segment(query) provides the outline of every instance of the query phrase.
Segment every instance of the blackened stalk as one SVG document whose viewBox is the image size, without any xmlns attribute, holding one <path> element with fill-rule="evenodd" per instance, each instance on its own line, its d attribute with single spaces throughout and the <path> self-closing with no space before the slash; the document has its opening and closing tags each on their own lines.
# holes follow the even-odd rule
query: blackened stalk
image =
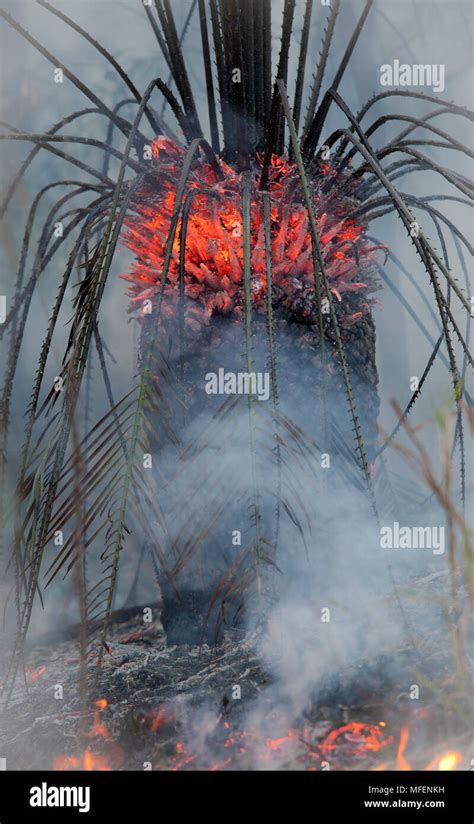
<svg viewBox="0 0 474 824">
<path fill-rule="evenodd" d="M 238 130 L 237 145 L 238 169 L 243 170 L 248 168 L 250 151 L 250 134 L 252 126 L 252 118 L 250 114 L 250 100 L 254 89 L 250 90 L 249 79 L 249 64 L 251 56 L 247 40 L 248 36 L 248 0 L 236 0 L 237 40 L 236 62 L 233 68 L 240 70 L 240 80 L 236 78 L 235 86 L 237 87 L 238 113 L 236 126 Z"/>
<path fill-rule="evenodd" d="M 170 71 L 173 75 L 173 69 L 171 60 L 167 45 L 166 44 L 157 22 L 150 7 L 144 5 L 145 13 L 146 13 L 151 26 L 161 50 Z"/>
<path fill-rule="evenodd" d="M 246 370 L 249 375 L 253 373 L 252 341 L 252 310 L 251 287 L 251 209 L 252 175 L 251 171 L 245 171 L 243 178 L 242 201 L 243 251 L 244 285 L 244 322 L 246 357 Z M 255 545 L 254 549 L 257 585 L 259 596 L 262 591 L 260 568 L 262 557 L 260 500 L 256 462 L 255 433 L 255 411 L 253 407 L 252 393 L 249 391 L 247 396 L 248 400 L 249 422 L 250 455 L 253 489 L 253 497 L 252 506 L 255 523 Z"/>
<path fill-rule="evenodd" d="M 267 133 L 262 174 L 259 188 L 262 192 L 268 188 L 269 167 L 272 154 L 282 154 L 284 137 L 284 120 L 278 88 L 276 80 L 274 87 Z M 295 0 L 285 0 L 283 17 L 281 45 L 277 75 L 277 79 L 285 80 L 287 75 L 288 60 L 293 18 L 295 6 Z"/>
<path fill-rule="evenodd" d="M 304 195 L 305 203 L 308 215 L 313 247 L 314 262 L 318 269 L 318 275 L 322 280 L 329 309 L 329 313 L 335 336 L 338 355 L 343 375 L 356 443 L 356 449 L 367 486 L 370 500 L 374 513 L 377 518 L 377 511 L 369 463 L 354 399 L 345 351 L 340 333 L 339 324 L 335 310 L 331 291 L 327 276 L 318 233 L 314 211 L 302 157 L 290 110 L 285 86 L 282 81 L 278 79 L 277 84 L 289 129 Z M 322 307 L 320 302 L 319 307 L 319 315 L 322 315 Z"/>
<path fill-rule="evenodd" d="M 155 4 L 162 27 L 165 40 L 168 45 L 169 53 L 172 66 L 172 74 L 180 94 L 185 112 L 190 121 L 192 133 L 193 137 L 202 136 L 202 131 L 200 125 L 190 84 L 182 53 L 182 51 L 169 1 L 170 0 L 155 0 Z"/>
<path fill-rule="evenodd" d="M 289 55 L 295 6 L 295 0 L 285 0 L 282 30 L 281 46 L 279 64 L 278 68 L 277 79 L 282 80 L 286 86 L 287 82 Z M 279 127 L 277 143 L 275 149 L 276 155 L 282 155 L 284 150 L 285 119 L 283 111 L 278 104 L 279 114 Z M 275 88 L 274 93 L 279 105 L 279 97 L 277 88 Z"/>
<path fill-rule="evenodd" d="M 303 142 L 306 137 L 311 125 L 319 95 L 326 67 L 337 16 L 340 4 L 340 0 L 335 0 L 334 5 L 332 6 L 323 40 L 316 71 L 314 77 L 307 108 L 302 137 Z"/>
<path fill-rule="evenodd" d="M 219 155 L 220 149 L 215 100 L 210 52 L 206 15 L 205 0 L 199 0 L 199 11 L 201 35 L 206 82 L 206 90 L 207 96 L 212 147 L 215 153 Z"/>
<path fill-rule="evenodd" d="M 250 132 L 250 143 L 255 149 L 255 99 L 256 89 L 255 66 L 255 46 L 256 42 L 254 18 L 255 10 L 255 0 L 247 0 L 247 41 L 244 45 L 244 54 L 248 53 L 247 68 L 247 91 L 246 95 L 247 105 L 247 113 L 249 118 Z"/>
<path fill-rule="evenodd" d="M 262 23 L 263 29 L 262 33 L 263 45 L 262 54 L 263 52 L 263 84 L 264 106 L 263 116 L 264 118 L 264 126 L 269 120 L 270 116 L 272 87 L 271 64 L 271 0 L 262 0 Z"/>
<path fill-rule="evenodd" d="M 255 72 L 255 115 L 256 147 L 257 151 L 262 151 L 264 143 L 264 73 L 264 27 L 263 23 L 264 19 L 264 4 L 261 0 L 257 0 L 254 4 L 254 46 L 255 64 L 254 68 Z"/>
<path fill-rule="evenodd" d="M 324 96 L 322 102 L 317 111 L 302 147 L 304 156 L 310 156 L 317 145 L 333 98 L 328 90 Z M 337 71 L 331 86 L 331 91 L 337 91 L 354 49 L 356 45 L 365 22 L 373 4 L 373 0 L 368 0 L 355 28 Z"/>
<path fill-rule="evenodd" d="M 236 66 L 237 50 L 235 39 L 235 23 L 233 12 L 234 0 L 219 1 L 220 13 L 223 65 L 223 88 L 227 103 L 225 112 L 226 116 L 226 130 L 225 155 L 228 160 L 235 160 L 237 131 L 236 124 L 236 111 L 237 107 L 236 86 L 232 81 L 232 70 Z"/>
<path fill-rule="evenodd" d="M 225 65 L 223 45 L 223 39 L 221 29 L 221 21 L 217 4 L 217 0 L 209 0 L 209 4 L 212 28 L 212 34 L 216 64 L 222 124 L 224 147 L 224 153 L 226 153 L 229 137 L 229 108 L 226 85 L 225 84 Z"/>
<path fill-rule="evenodd" d="M 309 34 L 312 12 L 313 0 L 306 0 L 305 11 L 301 40 L 298 64 L 294 103 L 293 110 L 293 116 L 296 130 L 298 133 L 300 119 L 305 73 Z M 292 154 L 292 148 L 290 145 L 290 158 Z"/>
</svg>

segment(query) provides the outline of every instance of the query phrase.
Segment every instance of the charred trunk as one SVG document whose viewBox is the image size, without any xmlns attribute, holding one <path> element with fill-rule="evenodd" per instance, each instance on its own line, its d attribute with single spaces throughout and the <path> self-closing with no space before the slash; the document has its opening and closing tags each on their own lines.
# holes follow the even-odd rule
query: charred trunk
<svg viewBox="0 0 474 824">
<path fill-rule="evenodd" d="M 152 418 L 155 471 L 160 483 L 160 501 L 166 526 L 161 532 L 163 565 L 157 564 L 162 600 L 162 620 L 169 644 L 215 644 L 221 640 L 223 632 L 242 632 L 246 600 L 243 592 L 232 602 L 223 605 L 216 594 L 226 570 L 235 564 L 244 541 L 233 547 L 232 536 L 248 519 L 247 502 L 231 492 L 228 484 L 223 484 L 219 512 L 213 509 L 211 479 L 208 499 L 202 488 L 188 488 L 186 493 L 172 477 L 197 428 L 204 430 L 227 398 L 205 392 L 206 376 L 220 371 L 238 373 L 244 370 L 244 340 L 242 322 L 216 316 L 197 332 L 186 329 L 180 339 L 176 315 L 162 320 L 154 345 L 156 363 L 164 365 L 160 378 L 168 387 L 160 415 Z M 335 334 L 329 318 L 325 319 L 325 345 L 326 375 L 323 370 L 317 325 L 303 321 L 283 306 L 276 306 L 274 316 L 279 407 L 328 454 L 337 473 L 363 488 L 364 482 L 355 447 L 353 424 L 348 408 L 346 389 L 335 346 Z M 373 458 L 377 433 L 376 426 L 379 405 L 375 342 L 375 325 L 371 314 L 365 313 L 356 322 L 344 326 L 344 318 L 359 311 L 363 299 L 352 293 L 338 312 L 358 417 L 369 462 Z M 211 477 L 219 476 L 217 468 L 221 461 L 227 473 L 239 472 L 238 461 L 225 454 L 242 445 L 230 438 L 226 443 L 219 442 L 208 445 L 199 477 L 204 478 L 212 460 Z M 267 323 L 265 316 L 256 314 L 253 319 L 253 354 L 255 371 L 268 368 Z M 272 480 L 273 488 L 266 486 L 261 497 L 262 531 L 270 536 L 274 531 L 276 482 Z M 144 357 L 155 319 L 152 314 L 144 323 L 141 347 Z M 199 501 L 201 521 L 194 511 L 193 500 Z M 193 540 L 198 544 L 196 552 L 187 552 Z M 323 392 L 328 420 L 325 432 Z M 324 512 L 325 518 L 336 517 L 336 513 Z M 254 403 L 273 404 L 271 398 Z M 322 547 L 312 544 L 311 551 L 318 552 Z M 236 576 L 246 571 L 237 569 Z"/>
</svg>

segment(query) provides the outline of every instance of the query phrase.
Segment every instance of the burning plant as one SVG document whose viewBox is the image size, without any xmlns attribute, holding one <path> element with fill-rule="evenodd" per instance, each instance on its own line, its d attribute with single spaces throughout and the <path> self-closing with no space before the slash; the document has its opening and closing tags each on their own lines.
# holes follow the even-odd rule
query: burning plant
<svg viewBox="0 0 474 824">
<path fill-rule="evenodd" d="M 245 311 L 242 213 L 240 207 L 242 184 L 241 176 L 221 160 L 214 168 L 204 155 L 194 166 L 188 178 L 186 227 L 181 220 L 182 237 L 186 247 L 183 251 L 182 291 L 189 300 L 185 308 L 185 323 L 194 333 L 211 322 L 213 315 L 218 314 L 241 320 Z M 270 162 L 266 211 L 263 197 L 256 196 L 263 169 L 263 159 L 257 154 L 252 172 L 254 196 L 250 205 L 250 259 L 251 277 L 250 286 L 252 310 L 260 314 L 266 314 L 269 290 L 273 308 L 281 303 L 298 322 L 314 325 L 317 317 L 311 233 L 297 166 L 273 155 Z M 182 170 L 186 150 L 166 138 L 158 138 L 153 144 L 153 171 L 145 178 L 143 187 L 135 191 L 137 218 L 129 218 L 127 243 L 138 257 L 132 273 L 123 276 L 133 284 L 130 291 L 133 301 L 154 300 L 159 293 L 167 238 L 173 214 L 174 196 Z M 333 297 L 341 303 L 343 293 L 363 290 L 367 299 L 368 284 L 355 281 L 358 273 L 363 271 L 367 279 L 374 280 L 373 245 L 362 239 L 365 227 L 349 216 L 354 210 L 354 200 L 350 198 L 347 189 L 352 184 L 344 176 L 339 187 L 326 188 L 332 171 L 330 164 L 324 162 L 318 175 L 314 177 L 314 208 L 327 276 Z M 172 296 L 180 291 L 180 226 L 179 222 L 163 294 Z M 267 234 L 271 264 L 271 286 L 268 290 L 265 252 L 265 230 Z M 343 319 L 346 325 L 362 317 L 362 311 L 345 315 Z M 370 305 L 364 302 L 365 313 L 370 312 Z"/>
<path fill-rule="evenodd" d="M 122 114 L 128 99 L 107 104 L 5 10 L 0 16 L 85 96 L 93 106 L 67 115 L 43 134 L 27 133 L 5 123 L 0 138 L 34 143 L 3 199 L 2 216 L 33 159 L 42 151 L 57 155 L 81 171 L 81 179 L 53 181 L 37 194 L 28 216 L 14 293 L 0 336 L 9 336 L 2 407 L 1 478 L 14 486 L 11 566 L 18 633 L 4 687 L 7 704 L 13 693 L 36 601 L 53 581 L 75 569 L 81 624 L 82 689 L 87 690 L 94 658 L 93 692 L 102 677 L 123 552 L 132 532 L 139 537 L 135 583 L 144 567 L 156 576 L 168 644 L 214 644 L 241 621 L 265 634 L 269 607 L 279 599 L 275 578 L 284 569 L 292 542 L 330 561 L 334 519 L 347 489 L 356 490 L 361 509 L 374 524 L 394 501 L 382 455 L 413 409 L 437 360 L 444 362 L 452 384 L 456 421 L 450 449 L 459 456 L 461 502 L 466 499 L 465 414 L 471 403 L 465 378 L 473 357 L 458 315 L 472 312 L 462 248 L 472 250 L 462 232 L 426 197 L 401 193 L 396 181 L 426 169 L 450 185 L 442 200 L 467 203 L 473 188 L 465 176 L 430 159 L 429 148 L 438 145 L 472 158 L 471 149 L 432 122 L 441 114 L 474 120 L 468 109 L 419 91 L 383 90 L 353 113 L 339 89 L 374 2 L 364 3 L 334 76 L 324 87 L 341 0 L 334 0 L 328 14 L 318 61 L 308 53 L 314 3 L 284 0 L 281 22 L 271 0 L 194 0 L 181 38 L 170 0 L 142 5 L 171 78 L 153 77 L 142 94 L 119 63 L 87 30 L 45 0 L 36 2 L 94 47 L 125 83 L 137 108 L 132 120 Z M 413 311 L 411 317 L 432 346 L 432 355 L 385 445 L 377 445 L 378 387 L 373 313 L 387 257 L 394 259 L 389 243 L 372 237 L 372 224 L 383 215 L 399 218 L 430 294 L 429 308 L 436 326 L 435 339 Z M 36 291 L 46 268 L 69 238 L 72 243 L 40 351 L 16 478 L 8 478 L 8 430 L 21 346 Z M 129 283 L 130 313 L 138 329 L 138 368 L 132 389 L 117 401 L 112 388 L 99 321 L 107 301 L 111 268 L 120 241 L 133 253 L 134 261 L 122 277 Z M 203 378 L 223 367 L 250 377 L 260 370 L 270 375 L 269 405 L 259 404 L 249 390 L 245 398 L 211 399 L 203 392 Z M 182 41 L 195 9 L 198 16 L 207 112 L 200 111 Z M 327 736 L 317 750 L 322 754 L 348 731 L 364 750 L 386 746 L 382 727 L 352 721 Z M 80 271 L 64 355 L 52 386 L 49 370 L 72 275 Z M 57 186 L 69 187 L 48 212 L 30 272 L 27 267 L 31 231 L 42 196 Z M 94 424 L 89 413 L 92 351 L 97 358 L 108 407 Z M 63 134 L 64 127 L 94 113 L 106 118 L 106 139 Z M 373 108 L 396 98 L 429 106 L 423 116 L 387 112 L 366 125 Z M 100 168 L 59 145 L 70 143 L 100 150 L 105 160 Z M 451 237 L 459 255 L 454 274 L 450 268 L 446 237 Z M 375 140 L 398 120 L 404 128 L 379 146 Z M 69 765 L 91 768 L 90 748 Z M 335 471 L 328 482 L 319 471 L 331 456 Z M 436 226 L 437 244 L 430 240 L 424 219 Z M 271 39 L 282 22 L 276 61 Z M 296 78 L 291 83 L 290 56 L 296 48 Z M 210 463 L 209 448 L 216 442 L 220 460 Z M 87 204 L 71 208 L 71 198 L 87 196 Z M 50 236 L 56 220 L 64 227 L 59 237 Z M 152 105 L 159 94 L 165 100 L 161 113 Z M 392 282 L 387 283 L 406 308 L 404 297 Z M 296 39 L 298 10 L 302 15 L 300 37 Z"/>
</svg>

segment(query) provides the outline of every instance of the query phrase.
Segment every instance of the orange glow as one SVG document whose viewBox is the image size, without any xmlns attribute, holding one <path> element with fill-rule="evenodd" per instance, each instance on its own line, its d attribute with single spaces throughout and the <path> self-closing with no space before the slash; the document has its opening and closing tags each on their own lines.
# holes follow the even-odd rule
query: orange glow
<svg viewBox="0 0 474 824">
<path fill-rule="evenodd" d="M 108 760 L 105 756 L 97 755 L 93 755 L 90 750 L 86 750 L 84 757 L 84 770 L 89 771 L 109 771 L 112 769 L 109 765 Z"/>
<path fill-rule="evenodd" d="M 458 763 L 462 762 L 462 757 L 459 753 L 453 752 L 449 752 L 439 759 L 438 770 L 450 771 L 455 769 Z"/>
<path fill-rule="evenodd" d="M 155 713 L 151 720 L 150 729 L 151 732 L 155 732 L 161 727 L 171 722 L 174 717 L 172 713 L 168 708 L 160 707 Z"/>
<path fill-rule="evenodd" d="M 450 771 L 455 770 L 458 764 L 463 760 L 463 756 L 459 753 L 454 751 L 450 751 L 441 756 L 432 760 L 425 769 L 427 771 L 431 770 Z"/>
<path fill-rule="evenodd" d="M 295 731 L 290 729 L 288 732 L 287 736 L 277 739 L 267 739 L 266 744 L 267 748 L 274 751 L 280 748 L 283 744 L 288 743 L 291 739 L 295 737 L 296 735 Z"/>
<path fill-rule="evenodd" d="M 367 751 L 376 752 L 389 744 L 393 743 L 393 736 L 386 736 L 383 729 L 386 726 L 384 722 L 374 725 L 357 722 L 352 722 L 330 732 L 319 748 L 326 754 L 334 750 L 341 742 L 341 740 L 352 744 L 352 749 L 354 754 L 362 754 Z"/>
<path fill-rule="evenodd" d="M 107 756 L 93 753 L 91 749 L 87 748 L 81 758 L 73 756 L 58 756 L 53 759 L 53 770 L 75 770 L 98 771 L 108 771 L 112 769 L 111 762 Z M 108 749 L 115 765 L 119 765 L 123 760 L 123 753 L 121 748 L 113 738 L 105 725 L 100 718 L 100 714 L 108 705 L 106 698 L 102 698 L 95 701 L 94 704 L 97 708 L 94 712 L 91 730 L 83 734 L 89 738 L 97 737 L 108 742 Z"/>
<path fill-rule="evenodd" d="M 167 768 L 172 771 L 193 768 L 215 771 L 238 768 L 240 758 L 248 754 L 253 762 L 266 762 L 278 764 L 282 758 L 300 765 L 307 770 L 319 770 L 323 761 L 328 760 L 338 769 L 354 769 L 359 757 L 363 758 L 362 767 L 377 753 L 384 751 L 385 760 L 371 767 L 373 771 L 421 769 L 419 756 L 413 767 L 406 756 L 410 735 L 408 726 L 402 726 L 396 750 L 396 759 L 387 759 L 387 748 L 391 753 L 395 749 L 393 736 L 388 733 L 386 721 L 373 724 L 362 722 L 350 722 L 330 731 L 321 742 L 314 740 L 311 726 L 295 729 L 288 729 L 286 735 L 274 738 L 262 738 L 260 731 L 235 729 L 228 719 L 220 717 L 221 730 L 226 732 L 219 744 L 224 747 L 225 757 L 216 756 L 215 764 L 211 761 L 207 764 L 188 742 L 178 741 Z M 86 735 L 99 738 L 106 742 L 107 755 L 97 754 L 89 746 L 81 757 L 64 755 L 53 759 L 53 770 L 71 770 L 102 771 L 117 769 L 123 762 L 124 754 L 100 718 L 100 714 L 108 705 L 106 699 L 99 699 L 93 703 L 98 709 L 94 711 L 92 727 Z M 434 757 L 423 769 L 427 771 L 455 771 L 464 758 L 458 751 L 449 750 Z M 146 715 L 149 732 L 155 732 L 174 718 L 172 708 L 163 705 Z"/>
<path fill-rule="evenodd" d="M 85 734 L 89 737 L 98 736 L 108 741 L 112 740 L 111 736 L 107 728 L 100 718 L 100 712 L 108 706 L 108 701 L 104 698 L 94 702 L 98 709 L 94 713 L 91 731 Z"/>
<path fill-rule="evenodd" d="M 407 727 L 402 727 L 400 734 L 400 739 L 398 748 L 397 753 L 397 759 L 396 766 L 397 770 L 411 770 L 411 766 L 407 761 L 404 756 L 408 740 L 409 734 Z"/>
<path fill-rule="evenodd" d="M 196 759 L 196 756 L 189 755 L 186 747 L 179 741 L 176 745 L 176 754 L 173 758 L 174 765 L 171 767 L 171 771 L 177 771 L 181 769 L 191 763 Z"/>
<path fill-rule="evenodd" d="M 33 682 L 40 678 L 46 671 L 46 666 L 43 665 L 36 669 L 26 666 L 26 671 L 27 677 L 29 682 Z"/>
<path fill-rule="evenodd" d="M 423 769 L 426 771 L 440 770 L 441 771 L 451 771 L 456 769 L 458 764 L 463 760 L 463 756 L 459 753 L 454 751 L 447 751 L 444 755 L 433 758 Z M 408 727 L 404 726 L 400 732 L 400 738 L 397 752 L 396 769 L 403 771 L 414 769 L 405 757 L 405 753 L 409 737 L 409 732 Z M 386 765 L 379 765 L 378 769 L 382 769 Z"/>
<path fill-rule="evenodd" d="M 183 278 L 184 293 L 189 300 L 185 308 L 185 323 L 195 331 L 207 324 L 215 313 L 240 318 L 244 305 L 243 272 L 242 177 L 222 160 L 218 161 L 222 180 L 203 155 L 195 158 L 186 185 L 185 199 L 191 195 L 186 232 Z M 284 158 L 272 156 L 269 183 L 270 213 L 270 244 L 274 301 L 291 309 L 303 319 L 315 316 L 314 269 L 310 228 L 296 167 Z M 133 301 L 154 300 L 159 292 L 167 239 L 175 206 L 175 195 L 186 151 L 166 138 L 160 137 L 153 141 L 153 157 L 148 174 L 133 201 L 133 214 L 127 218 L 124 241 L 137 257 L 130 273 L 121 276 L 130 282 L 129 293 Z M 359 290 L 374 291 L 375 285 L 373 247 L 364 239 L 365 227 L 348 216 L 354 206 L 349 190 L 341 194 L 342 182 L 327 192 L 327 181 L 320 174 L 314 181 L 314 204 L 327 276 L 333 292 L 339 302 L 345 293 Z M 267 286 L 263 197 L 258 190 L 263 159 L 257 157 L 254 162 L 254 183 L 251 201 L 251 298 L 257 310 L 265 308 Z M 171 299 L 179 292 L 181 217 L 175 236 L 163 295 Z M 361 314 L 347 314 L 347 324 L 356 321 Z M 366 283 L 359 282 L 359 271 L 364 271 Z M 169 313 L 174 310 L 165 304 L 161 310 Z M 366 301 L 363 312 L 371 310 Z"/>
<path fill-rule="evenodd" d="M 78 769 L 80 764 L 79 759 L 73 756 L 58 756 L 53 759 L 53 764 L 52 769 L 55 771 L 67 770 Z"/>
<path fill-rule="evenodd" d="M 111 769 L 108 760 L 105 756 L 93 754 L 90 750 L 86 750 L 81 760 L 73 756 L 58 756 L 53 759 L 53 771 L 72 770 L 97 771 L 110 771 Z"/>
</svg>

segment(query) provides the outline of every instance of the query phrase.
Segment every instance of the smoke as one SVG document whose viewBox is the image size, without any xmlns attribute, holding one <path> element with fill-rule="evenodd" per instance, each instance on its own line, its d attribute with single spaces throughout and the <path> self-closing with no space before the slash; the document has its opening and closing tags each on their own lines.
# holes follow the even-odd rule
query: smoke
<svg viewBox="0 0 474 824">
<path fill-rule="evenodd" d="M 394 677 L 405 692 L 408 682 L 396 655 L 399 648 L 410 648 L 443 619 L 443 606 L 434 601 L 415 611 L 406 597 L 406 584 L 419 576 L 437 575 L 446 569 L 447 557 L 425 550 L 381 549 L 379 528 L 366 497 L 361 469 L 347 457 L 347 448 L 354 449 L 352 428 L 343 391 L 335 390 L 328 397 L 330 419 L 325 435 L 317 365 L 311 362 L 312 351 L 289 329 L 279 336 L 280 417 L 276 428 L 281 448 L 280 467 L 275 447 L 275 416 L 270 401 L 254 401 L 252 431 L 246 396 L 227 414 L 217 414 L 226 397 L 205 394 L 205 374 L 221 368 L 240 373 L 244 363 L 243 332 L 237 324 L 229 334 L 216 335 L 192 362 L 186 379 L 193 385 L 196 402 L 182 425 L 179 401 L 171 416 L 182 441 L 178 450 L 163 432 L 164 446 L 154 453 L 156 498 L 163 510 L 163 522 L 150 525 L 158 546 L 168 548 L 170 565 L 182 559 L 181 587 L 208 594 L 243 549 L 249 546 L 248 565 L 255 564 L 255 499 L 257 494 L 261 517 L 261 535 L 269 541 L 262 553 L 269 555 L 275 540 L 276 509 L 280 498 L 278 550 L 274 558 L 259 562 L 263 580 L 262 603 L 254 582 L 244 597 L 243 626 L 256 641 L 256 648 L 270 682 L 265 699 L 248 707 L 246 723 L 266 733 L 268 708 L 294 718 L 345 670 L 364 679 L 370 663 L 388 655 L 395 659 Z M 369 21 L 365 39 L 366 55 L 356 54 L 354 71 L 345 79 L 344 97 L 356 111 L 377 85 L 379 65 L 399 56 L 405 30 L 412 33 L 413 62 L 446 62 L 447 99 L 463 99 L 464 60 L 467 50 L 463 18 L 471 15 L 468 3 L 436 4 L 436 15 L 431 4 L 386 4 L 391 23 L 381 35 L 383 5 Z M 49 65 L 12 34 L 4 53 L 19 49 L 21 66 L 28 67 L 28 89 L 18 92 L 24 71 L 15 73 L 13 59 L 7 60 L 6 119 L 37 132 L 84 103 L 78 92 L 67 85 L 59 91 L 52 83 Z M 408 401 L 410 377 L 422 373 L 431 348 L 403 317 L 401 308 L 387 287 L 384 292 L 385 309 L 377 312 L 377 350 L 384 420 L 393 421 L 387 405 L 391 397 Z M 94 19 L 94 35 L 116 54 L 123 53 L 141 89 L 150 81 L 150 61 L 156 64 L 156 45 L 142 20 L 127 3 L 131 26 L 111 26 L 107 14 L 90 14 L 93 4 L 66 4 L 66 11 L 86 27 Z M 381 524 L 443 525 L 444 517 L 406 467 L 388 457 L 388 486 L 376 477 Z M 100 323 L 118 363 L 112 371 L 117 398 L 122 395 L 123 374 L 133 371 L 132 337 L 123 333 L 123 284 L 116 280 Z M 32 356 L 48 318 L 57 284 L 53 277 L 42 286 L 40 306 L 26 343 L 23 386 L 28 387 L 35 360 Z M 123 556 L 117 603 L 121 605 L 132 581 L 143 542 L 143 524 L 138 520 Z M 437 363 L 418 407 L 419 421 L 433 413 L 450 390 L 445 367 Z M 51 589 L 46 594 L 46 613 L 38 604 L 34 624 L 37 631 L 76 619 L 65 588 L 57 597 L 68 602 L 61 613 Z M 41 39 L 46 34 L 61 58 L 56 25 L 44 11 L 15 1 L 24 24 Z M 92 52 L 83 69 L 92 88 L 114 104 L 122 93 Z M 356 392 L 364 434 L 374 437 L 378 398 L 374 388 L 361 382 Z M 189 727 L 199 752 L 205 751 L 216 709 L 201 710 Z M 147 554 L 136 599 L 141 604 L 158 597 L 155 567 Z M 376 231 L 397 255 L 408 246 L 405 235 L 385 218 Z M 389 271 L 422 321 L 431 321 L 418 296 L 393 264 Z M 66 28 L 61 28 L 61 46 L 75 63 L 84 61 L 84 43 Z M 27 193 L 50 181 L 55 168 L 49 159 L 33 169 L 25 184 Z M 268 368 L 265 335 L 260 329 L 253 339 L 254 369 L 264 373 Z M 15 406 L 15 436 L 21 444 L 26 391 Z M 442 191 L 438 179 L 419 177 L 414 192 Z M 461 205 L 445 205 L 455 225 L 465 226 Z M 231 626 L 239 601 L 226 605 L 226 628 Z M 320 27 L 314 26 L 311 54 L 319 51 Z M 394 25 L 397 30 L 397 52 L 387 50 Z M 412 9 L 423 15 L 423 24 L 413 26 Z M 256 439 L 256 466 L 252 464 L 251 436 Z M 331 467 L 321 465 L 321 453 L 331 455 Z M 351 30 L 351 22 L 340 27 L 341 39 Z M 20 221 L 12 220 L 12 237 L 19 231 Z M 180 361 L 171 357 L 172 370 L 179 373 Z M 20 143 L 11 150 L 17 167 Z M 357 17 L 351 3 L 342 13 Z M 336 44 L 334 60 L 341 54 L 342 40 Z M 437 444 L 431 439 L 429 448 L 436 459 Z M 98 124 L 89 134 L 102 139 Z M 302 431 L 288 429 L 287 422 L 295 422 Z M 233 544 L 233 532 L 240 532 L 240 543 Z M 116 264 L 117 272 L 127 269 L 122 260 Z M 95 562 L 90 558 L 89 573 L 94 576 Z M 212 633 L 216 614 L 207 620 Z M 138 42 L 141 54 L 130 52 Z M 58 345 L 58 363 L 65 347 Z M 203 95 L 197 104 L 204 113 Z M 293 59 L 289 78 L 297 67 Z M 333 77 L 336 62 L 327 71 Z M 199 546 L 187 558 L 194 542 Z"/>
<path fill-rule="evenodd" d="M 397 650 L 404 649 L 415 655 L 414 640 L 440 621 L 441 611 L 431 604 L 415 627 L 403 589 L 412 578 L 442 572 L 448 562 L 428 549 L 382 549 L 380 527 L 396 520 L 405 525 L 443 524 L 443 516 L 432 503 L 416 506 L 427 496 L 422 487 L 410 487 L 410 498 L 396 495 L 392 487 L 375 478 L 377 516 L 370 501 L 361 469 L 355 458 L 347 400 L 341 386 L 329 382 L 330 427 L 325 432 L 320 395 L 320 378 L 303 342 L 306 329 L 280 321 L 276 363 L 283 351 L 291 369 L 277 369 L 280 404 L 277 414 L 270 401 L 254 401 L 249 414 L 248 397 L 210 396 L 205 390 L 207 370 L 237 370 L 243 361 L 241 324 L 226 322 L 218 330 L 219 346 L 201 345 L 187 377 L 186 385 L 194 403 L 188 413 L 189 423 L 180 429 L 180 447 L 170 444 L 155 455 L 164 523 L 154 525 L 157 544 L 168 549 L 167 559 L 181 567 L 175 583 L 184 595 L 201 593 L 203 610 L 218 586 L 222 597 L 236 559 L 245 548 L 245 562 L 236 568 L 236 586 L 249 569 L 261 580 L 258 588 L 255 578 L 237 601 L 224 597 L 224 636 L 232 637 L 235 614 L 243 603 L 240 625 L 255 642 L 257 654 L 270 681 L 264 700 L 250 709 L 245 724 L 268 734 L 265 706 L 284 708 L 284 718 L 297 719 L 303 708 L 312 704 L 329 682 L 361 670 L 386 657 L 395 657 L 393 672 L 401 690 L 406 687 L 406 672 L 396 665 Z M 170 642 L 197 643 L 201 632 L 211 645 L 219 615 L 216 608 L 207 617 L 205 631 L 197 618 L 180 624 L 181 637 L 175 633 Z M 373 407 L 368 398 L 377 399 L 375 386 L 361 382 L 357 396 L 365 401 L 358 411 L 363 429 L 375 439 Z M 266 329 L 256 322 L 251 343 L 254 369 L 265 369 L 267 353 Z M 261 557 L 256 546 L 254 502 L 257 500 Z M 172 372 L 180 370 L 171 353 L 168 360 Z M 202 733 L 200 720 L 190 725 L 199 737 Z M 183 609 L 171 591 L 172 609 Z M 177 421 L 179 405 L 173 406 Z"/>
</svg>

